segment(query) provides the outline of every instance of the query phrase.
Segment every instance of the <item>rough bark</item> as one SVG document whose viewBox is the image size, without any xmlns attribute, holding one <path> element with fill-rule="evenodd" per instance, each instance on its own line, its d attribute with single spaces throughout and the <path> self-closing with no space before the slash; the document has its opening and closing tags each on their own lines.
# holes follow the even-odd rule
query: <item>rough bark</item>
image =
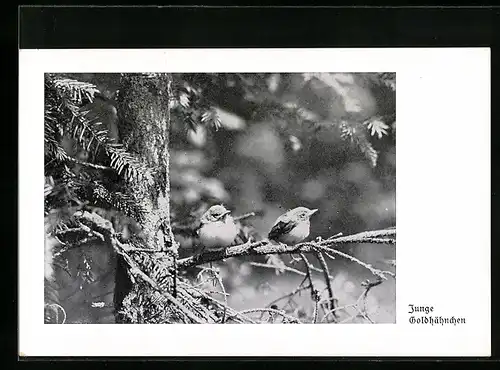
<svg viewBox="0 0 500 370">
<path fill-rule="evenodd" d="M 171 81 L 169 74 L 124 74 L 121 79 L 121 85 L 118 95 L 119 130 L 122 142 L 126 147 L 127 151 L 142 161 L 147 169 L 142 175 L 131 172 L 126 176 L 128 192 L 134 197 L 137 205 L 142 211 L 142 217 L 137 220 L 141 229 L 144 248 L 165 252 L 166 256 L 175 256 L 176 252 L 173 236 L 170 227 L 170 217 L 169 194 L 170 190 L 169 175 L 169 130 L 170 124 L 169 101 Z M 115 299 L 115 308 L 117 313 L 122 307 L 123 298 L 134 288 L 128 279 L 126 265 L 119 255 L 119 272 L 116 276 Z M 122 318 L 117 316 L 117 321 L 121 322 Z"/>
<path fill-rule="evenodd" d="M 135 198 L 138 204 L 144 211 L 145 216 L 139 221 L 148 247 L 159 250 L 165 250 L 165 237 L 162 225 L 169 225 L 169 153 L 168 149 L 169 141 L 169 104 L 170 78 L 167 74 L 143 75 L 128 74 L 123 76 L 118 102 L 119 104 L 120 130 L 123 134 L 123 141 L 129 152 L 135 155 L 143 161 L 151 171 L 151 177 L 129 179 L 128 184 L 130 192 Z"/>
</svg>

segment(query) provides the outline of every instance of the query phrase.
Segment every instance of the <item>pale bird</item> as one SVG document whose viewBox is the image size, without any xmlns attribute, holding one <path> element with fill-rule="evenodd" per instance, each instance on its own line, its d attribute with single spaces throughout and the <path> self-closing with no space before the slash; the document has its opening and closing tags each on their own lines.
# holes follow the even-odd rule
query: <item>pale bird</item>
<svg viewBox="0 0 500 370">
<path fill-rule="evenodd" d="M 305 207 L 298 207 L 288 211 L 279 217 L 278 218 L 271 229 L 268 235 L 269 239 L 282 243 L 291 244 L 299 243 L 309 236 L 310 230 L 310 217 L 317 212 L 317 209 L 309 209 Z"/>
<path fill-rule="evenodd" d="M 197 232 L 202 246 L 208 249 L 227 247 L 234 243 L 239 231 L 237 226 L 235 223 L 230 211 L 226 209 L 223 205 L 214 205 L 207 210 L 202 216 L 200 220 L 200 227 Z"/>
</svg>

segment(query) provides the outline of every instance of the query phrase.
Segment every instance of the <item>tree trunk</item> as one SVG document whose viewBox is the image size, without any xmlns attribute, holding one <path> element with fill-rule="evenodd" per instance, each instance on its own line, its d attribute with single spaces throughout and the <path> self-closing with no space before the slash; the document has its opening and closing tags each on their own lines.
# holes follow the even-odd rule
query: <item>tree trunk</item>
<svg viewBox="0 0 500 370">
<path fill-rule="evenodd" d="M 137 221 L 141 229 L 141 247 L 157 251 L 157 254 L 143 252 L 136 262 L 147 272 L 148 267 L 160 263 L 160 258 L 153 261 L 147 261 L 151 256 L 160 255 L 162 260 L 175 258 L 177 251 L 170 225 L 170 216 L 169 195 L 170 191 L 169 174 L 169 133 L 170 123 L 169 100 L 171 93 L 171 77 L 167 74 L 123 74 L 121 80 L 121 85 L 118 95 L 119 130 L 122 143 L 126 146 L 127 151 L 143 162 L 145 170 L 143 174 L 134 172 L 131 168 L 125 169 L 126 187 L 140 210 L 142 215 Z M 117 322 L 131 322 L 117 313 L 124 308 L 123 300 L 133 289 L 140 289 L 129 281 L 130 274 L 129 266 L 118 256 L 115 293 L 115 309 Z"/>
</svg>

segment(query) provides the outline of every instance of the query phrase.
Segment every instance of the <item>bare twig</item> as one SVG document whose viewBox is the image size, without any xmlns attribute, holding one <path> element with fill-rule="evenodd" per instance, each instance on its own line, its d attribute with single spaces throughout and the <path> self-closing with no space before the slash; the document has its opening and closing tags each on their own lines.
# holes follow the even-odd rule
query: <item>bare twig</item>
<svg viewBox="0 0 500 370">
<path fill-rule="evenodd" d="M 335 312 L 342 310 L 346 310 L 346 309 L 351 307 L 355 308 L 357 305 L 357 303 L 352 303 L 354 304 L 343 305 L 345 306 L 340 306 L 326 312 L 321 321 L 322 323 L 326 321 L 327 320 L 329 315 L 334 315 Z"/>
<path fill-rule="evenodd" d="M 68 155 L 68 156 L 65 157 L 65 159 L 76 164 L 87 167 L 100 170 L 114 170 L 110 167 L 105 166 L 92 163 L 79 160 L 75 158 Z"/>
<path fill-rule="evenodd" d="M 308 274 L 288 266 L 283 266 L 278 268 L 279 269 L 297 274 L 297 275 L 306 277 L 301 284 L 299 284 L 298 288 L 288 294 L 273 301 L 267 305 L 268 307 L 282 299 L 286 298 L 290 298 L 302 290 L 311 289 L 312 293 L 314 291 L 314 287 L 311 283 L 305 288 L 301 288 L 304 281 L 308 279 Z M 330 292 L 332 292 L 331 285 L 331 280 L 333 280 L 333 277 L 329 275 L 327 266 L 325 261 L 326 271 L 325 275 L 325 270 L 319 269 L 308 263 L 308 271 L 310 276 L 311 271 L 322 273 L 327 281 L 327 286 Z M 250 262 L 250 265 L 260 267 L 268 268 L 277 269 L 278 267 L 268 264 L 254 262 Z M 331 307 L 329 309 L 333 308 L 334 303 L 330 303 Z M 333 298 L 328 302 L 334 302 Z M 333 297 L 333 292 L 329 296 Z M 320 307 L 324 310 L 323 306 Z"/>
<path fill-rule="evenodd" d="M 269 307 L 278 302 L 284 299 L 290 298 L 294 296 L 298 293 L 304 290 L 310 289 L 310 285 L 304 286 L 303 287 L 301 286 L 306 279 L 304 279 L 302 283 L 296 288 L 291 292 L 274 300 L 267 305 Z"/>
<path fill-rule="evenodd" d="M 311 272 L 309 266 L 310 266 L 309 262 L 306 257 L 302 252 L 300 255 L 300 257 L 304 263 L 304 264 L 306 271 L 306 276 L 310 283 L 311 297 L 314 300 L 312 301 L 316 301 L 317 291 L 314 285 L 313 278 L 312 280 Z"/>
<path fill-rule="evenodd" d="M 267 268 L 274 269 L 278 269 L 289 272 L 294 273 L 300 276 L 306 276 L 307 274 L 303 272 L 288 266 L 282 266 L 278 267 L 273 265 L 263 263 L 253 262 L 248 263 L 252 266 Z"/>
<path fill-rule="evenodd" d="M 237 216 L 234 217 L 234 221 L 239 221 L 248 218 L 256 216 L 256 212 L 250 212 L 245 214 Z"/>
<path fill-rule="evenodd" d="M 372 282 L 368 280 L 364 281 L 362 284 L 365 288 L 364 292 L 361 295 L 358 300 L 358 301 L 362 299 L 363 303 L 363 306 L 362 311 L 359 307 L 358 303 L 358 308 L 365 318 L 366 318 L 370 321 L 372 320 L 368 318 L 366 314 L 366 299 L 369 292 L 373 287 L 380 285 L 383 281 L 382 279 L 378 278 L 376 281 Z"/>
<path fill-rule="evenodd" d="M 226 318 L 226 314 L 228 303 L 227 298 L 227 294 L 221 278 L 220 275 L 219 271 L 213 268 L 205 268 L 205 269 L 201 271 L 210 271 L 212 274 L 214 278 L 218 283 L 221 288 L 223 297 L 224 299 L 224 303 L 223 316 L 221 322 L 222 323 L 224 323 Z"/>
<path fill-rule="evenodd" d="M 380 238 L 373 238 L 369 237 L 371 238 L 365 238 L 362 242 L 362 243 L 381 244 L 395 244 L 395 240 L 394 239 Z"/>
<path fill-rule="evenodd" d="M 328 266 L 321 252 L 317 250 L 316 256 L 322 267 L 324 273 L 324 277 L 328 292 L 330 300 L 329 301 L 329 309 L 332 310 L 336 307 L 335 306 L 335 299 L 333 293 Z M 332 311 L 335 318 L 336 314 Z"/>
<path fill-rule="evenodd" d="M 337 259 L 335 257 L 325 250 L 323 250 L 322 253 L 332 260 L 333 260 Z"/>
<path fill-rule="evenodd" d="M 208 290 L 205 292 L 212 294 L 216 294 L 224 296 L 230 296 L 230 294 L 226 292 L 224 292 L 213 290 Z"/>
<path fill-rule="evenodd" d="M 248 309 L 243 311 L 240 311 L 240 314 L 246 314 L 256 312 L 269 312 L 278 314 L 289 321 L 297 323 L 302 324 L 302 323 L 299 319 L 289 315 L 280 310 L 273 309 L 269 308 L 256 308 L 252 309 Z"/>
<path fill-rule="evenodd" d="M 371 265 L 364 262 L 348 254 L 339 251 L 334 249 L 330 249 L 329 251 L 334 254 L 335 254 L 339 255 L 356 263 L 366 268 L 376 276 L 381 278 L 387 281 L 387 277 L 384 275 L 389 275 L 395 278 L 395 274 L 393 272 L 376 269 L 371 266 Z"/>
<path fill-rule="evenodd" d="M 353 308 L 358 314 L 352 315 L 341 321 L 338 323 L 344 323 L 353 320 L 356 316 L 360 316 L 371 323 L 375 323 L 369 316 L 366 312 L 366 299 L 369 292 L 374 286 L 380 285 L 383 281 L 380 277 L 376 281 L 372 282 L 368 280 L 364 281 L 361 285 L 365 287 L 363 291 L 357 299 L 355 303 L 345 305 L 340 307 L 336 307 L 335 309 L 328 311 L 322 319 L 321 322 L 327 321 L 328 316 L 334 312 L 341 310 L 345 310 L 347 313 L 347 308 Z M 361 303 L 363 303 L 363 307 L 361 307 Z"/>
<path fill-rule="evenodd" d="M 310 263 L 309 269 L 310 267 L 310 270 L 321 274 L 324 275 L 324 270 L 322 268 L 318 268 L 311 264 Z M 333 276 L 329 275 L 328 274 L 328 277 L 331 281 L 333 278 Z"/>
<path fill-rule="evenodd" d="M 312 323 L 315 324 L 317 322 L 318 316 L 318 306 L 319 302 L 316 298 L 314 301 L 315 302 L 313 314 L 313 319 Z"/>
</svg>

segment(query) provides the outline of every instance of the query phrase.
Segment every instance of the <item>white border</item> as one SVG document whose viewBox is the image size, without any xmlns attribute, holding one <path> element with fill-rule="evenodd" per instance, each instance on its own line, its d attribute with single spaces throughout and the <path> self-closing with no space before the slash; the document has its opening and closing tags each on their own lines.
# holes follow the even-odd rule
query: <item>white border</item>
<svg viewBox="0 0 500 370">
<path fill-rule="evenodd" d="M 19 58 L 19 207 L 20 223 L 19 242 L 19 352 L 27 356 L 92 355 L 187 356 L 191 355 L 334 356 L 489 356 L 490 349 L 490 50 L 486 48 L 394 49 L 300 49 L 54 50 L 21 50 Z M 55 325 L 43 325 L 43 221 L 41 215 L 43 200 L 43 72 L 143 72 L 157 72 L 329 72 L 397 71 L 397 240 L 397 324 L 377 325 Z M 436 315 L 466 317 L 467 325 L 435 327 L 408 324 L 407 308 L 409 303 L 434 306 Z"/>
</svg>

